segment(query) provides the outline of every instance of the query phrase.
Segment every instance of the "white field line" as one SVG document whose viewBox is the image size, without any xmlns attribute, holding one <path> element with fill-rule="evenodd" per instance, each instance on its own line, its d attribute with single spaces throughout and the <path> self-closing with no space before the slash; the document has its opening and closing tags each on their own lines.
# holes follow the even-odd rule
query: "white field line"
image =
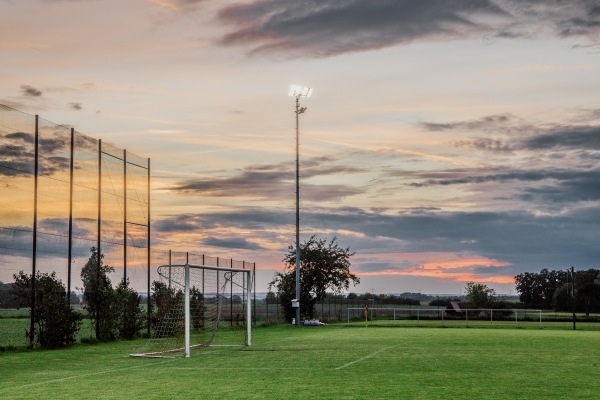
<svg viewBox="0 0 600 400">
<path fill-rule="evenodd" d="M 348 363 L 334 369 L 336 370 L 340 370 L 370 358 L 375 356 L 383 352 L 398 346 L 400 346 L 400 344 L 395 344 L 397 345 L 390 346 L 379 350 L 375 352 L 361 358 Z"/>
<path fill-rule="evenodd" d="M 86 377 L 105 374 L 128 370 L 136 369 L 175 361 L 178 359 L 170 359 L 159 362 L 156 362 L 148 364 L 139 365 L 128 367 L 109 370 L 98 372 L 70 376 L 66 377 L 47 380 L 39 381 L 34 383 L 18 386 L 4 388 L 0 389 L 0 392 L 3 392 L 17 390 L 54 383 Z"/>
</svg>

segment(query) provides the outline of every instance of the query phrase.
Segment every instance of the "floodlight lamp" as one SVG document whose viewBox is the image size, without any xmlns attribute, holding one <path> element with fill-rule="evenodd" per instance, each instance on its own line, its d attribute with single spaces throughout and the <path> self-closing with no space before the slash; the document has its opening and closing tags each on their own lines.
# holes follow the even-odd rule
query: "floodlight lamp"
<svg viewBox="0 0 600 400">
<path fill-rule="evenodd" d="M 309 97 L 312 93 L 312 88 L 304 87 L 297 85 L 291 85 L 290 87 L 289 96 L 298 97 Z"/>
</svg>

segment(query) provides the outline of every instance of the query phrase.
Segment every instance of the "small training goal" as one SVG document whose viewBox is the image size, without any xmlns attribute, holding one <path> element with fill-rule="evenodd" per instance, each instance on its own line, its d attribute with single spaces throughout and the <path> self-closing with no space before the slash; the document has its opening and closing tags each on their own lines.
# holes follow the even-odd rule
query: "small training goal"
<svg viewBox="0 0 600 400">
<path fill-rule="evenodd" d="M 212 346 L 220 326 L 224 329 L 231 330 L 227 336 L 234 341 L 224 345 L 251 345 L 251 306 L 252 270 L 186 264 L 184 265 L 163 265 L 158 268 L 159 280 L 153 283 L 150 301 L 153 316 L 151 320 L 151 337 L 140 352 L 130 355 L 136 357 L 175 357 L 179 355 L 189 357 L 192 349 Z"/>
</svg>

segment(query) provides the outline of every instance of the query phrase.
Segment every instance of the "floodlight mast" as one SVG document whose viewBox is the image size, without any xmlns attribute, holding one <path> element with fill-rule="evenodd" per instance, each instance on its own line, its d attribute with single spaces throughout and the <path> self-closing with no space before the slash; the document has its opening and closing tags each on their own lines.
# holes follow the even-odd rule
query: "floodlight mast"
<svg viewBox="0 0 600 400">
<path fill-rule="evenodd" d="M 306 107 L 300 107 L 300 97 L 310 97 L 312 93 L 312 88 L 304 87 L 296 85 L 291 85 L 289 95 L 295 97 L 296 131 L 296 247 L 295 270 L 295 298 L 296 302 L 295 319 L 295 324 L 299 326 L 300 324 L 300 267 L 301 263 L 300 258 L 300 240 L 299 236 L 300 214 L 300 210 L 299 203 L 300 199 L 299 192 L 300 188 L 299 183 L 299 115 L 306 111 Z"/>
</svg>

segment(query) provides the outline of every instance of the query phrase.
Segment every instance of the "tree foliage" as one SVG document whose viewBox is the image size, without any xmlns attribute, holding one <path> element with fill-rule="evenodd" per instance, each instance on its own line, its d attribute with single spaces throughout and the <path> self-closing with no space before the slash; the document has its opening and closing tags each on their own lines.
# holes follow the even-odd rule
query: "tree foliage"
<svg viewBox="0 0 600 400">
<path fill-rule="evenodd" d="M 406 292 L 400 295 L 384 294 L 378 294 L 367 292 L 362 294 L 349 293 L 347 297 L 348 300 L 352 300 L 360 302 L 364 302 L 369 305 L 374 304 L 404 305 L 417 306 L 421 304 L 419 300 L 412 297 L 413 294 Z"/>
<path fill-rule="evenodd" d="M 190 290 L 190 306 L 191 314 L 190 316 L 193 329 L 197 330 L 201 329 L 205 329 L 205 319 L 204 314 L 206 310 L 204 294 L 194 286 Z"/>
<path fill-rule="evenodd" d="M 97 340 L 112 340 L 120 338 L 129 339 L 135 338 L 141 329 L 145 328 L 146 321 L 140 306 L 141 298 L 130 286 L 128 279 L 123 279 L 115 289 L 108 275 L 116 270 L 112 267 L 103 264 L 104 255 L 98 253 L 96 248 L 92 246 L 90 256 L 81 272 L 81 277 L 83 284 L 83 307 L 87 311 L 92 324 L 97 330 Z"/>
<path fill-rule="evenodd" d="M 515 283 L 516 289 L 519 294 L 519 298 L 525 307 L 538 308 L 543 308 L 548 309 L 553 307 L 553 302 L 554 294 L 559 287 L 566 283 L 567 277 L 567 272 L 562 270 L 553 270 L 543 269 L 538 273 L 526 272 L 515 276 Z"/>
<path fill-rule="evenodd" d="M 481 283 L 467 282 L 465 289 L 466 297 L 468 302 L 472 308 L 492 308 L 494 305 L 496 293 L 494 289 L 490 288 L 486 285 Z"/>
<path fill-rule="evenodd" d="M 119 311 L 116 307 L 116 292 L 111 283 L 109 276 L 110 273 L 114 272 L 114 268 L 103 264 L 104 255 L 99 253 L 95 247 L 92 247 L 90 257 L 81 271 L 81 279 L 83 283 L 83 305 L 88 314 L 93 326 L 96 328 L 97 335 L 97 339 L 102 340 L 115 340 L 118 336 L 118 319 L 114 317 Z"/>
<path fill-rule="evenodd" d="M 313 236 L 300 247 L 300 305 L 303 316 L 310 319 L 314 318 L 314 307 L 315 303 L 325 298 L 327 291 L 338 293 L 348 289 L 351 283 L 356 285 L 360 282 L 359 278 L 350 272 L 350 257 L 354 255 L 349 248 L 340 248 L 335 237 L 329 241 Z M 291 306 L 291 300 L 295 298 L 295 280 L 296 248 L 291 244 L 283 260 L 285 267 L 284 271 L 276 273 L 268 288 L 276 287 L 285 315 L 289 321 L 293 318 L 295 311 Z"/>
<path fill-rule="evenodd" d="M 119 338 L 131 340 L 138 336 L 139 332 L 146 326 L 146 318 L 140 306 L 141 298 L 136 291 L 129 287 L 129 280 L 124 278 L 116 289 L 115 293 L 116 307 L 117 311 L 115 315 L 118 327 Z"/>
<path fill-rule="evenodd" d="M 575 310 L 579 312 L 585 312 L 587 317 L 592 312 L 600 312 L 600 271 L 596 269 L 589 269 L 587 270 L 575 271 L 575 275 L 562 285 L 555 291 L 553 298 L 553 304 L 556 311 L 572 311 L 573 307 L 573 300 L 575 303 Z"/>
<path fill-rule="evenodd" d="M 172 287 L 168 287 L 165 283 L 158 281 L 154 281 L 152 284 L 152 293 L 150 299 L 150 306 L 153 311 L 151 321 L 152 326 L 155 330 L 164 319 L 169 317 L 169 313 L 170 311 L 183 305 L 184 295 L 181 290 L 175 291 Z M 157 330 L 155 334 L 159 335 L 163 333 Z"/>
<path fill-rule="evenodd" d="M 34 344 L 44 348 L 59 348 L 69 346 L 75 342 L 75 337 L 80 328 L 81 322 L 81 317 L 69 304 L 66 289 L 54 271 L 50 274 L 37 272 L 35 276 L 35 307 L 31 305 L 33 287 L 32 276 L 21 271 L 14 275 L 15 282 L 12 286 L 14 295 L 21 303 L 33 309 L 34 315 L 33 320 L 35 328 L 34 337 Z M 27 337 L 31 332 L 26 332 Z"/>
</svg>

